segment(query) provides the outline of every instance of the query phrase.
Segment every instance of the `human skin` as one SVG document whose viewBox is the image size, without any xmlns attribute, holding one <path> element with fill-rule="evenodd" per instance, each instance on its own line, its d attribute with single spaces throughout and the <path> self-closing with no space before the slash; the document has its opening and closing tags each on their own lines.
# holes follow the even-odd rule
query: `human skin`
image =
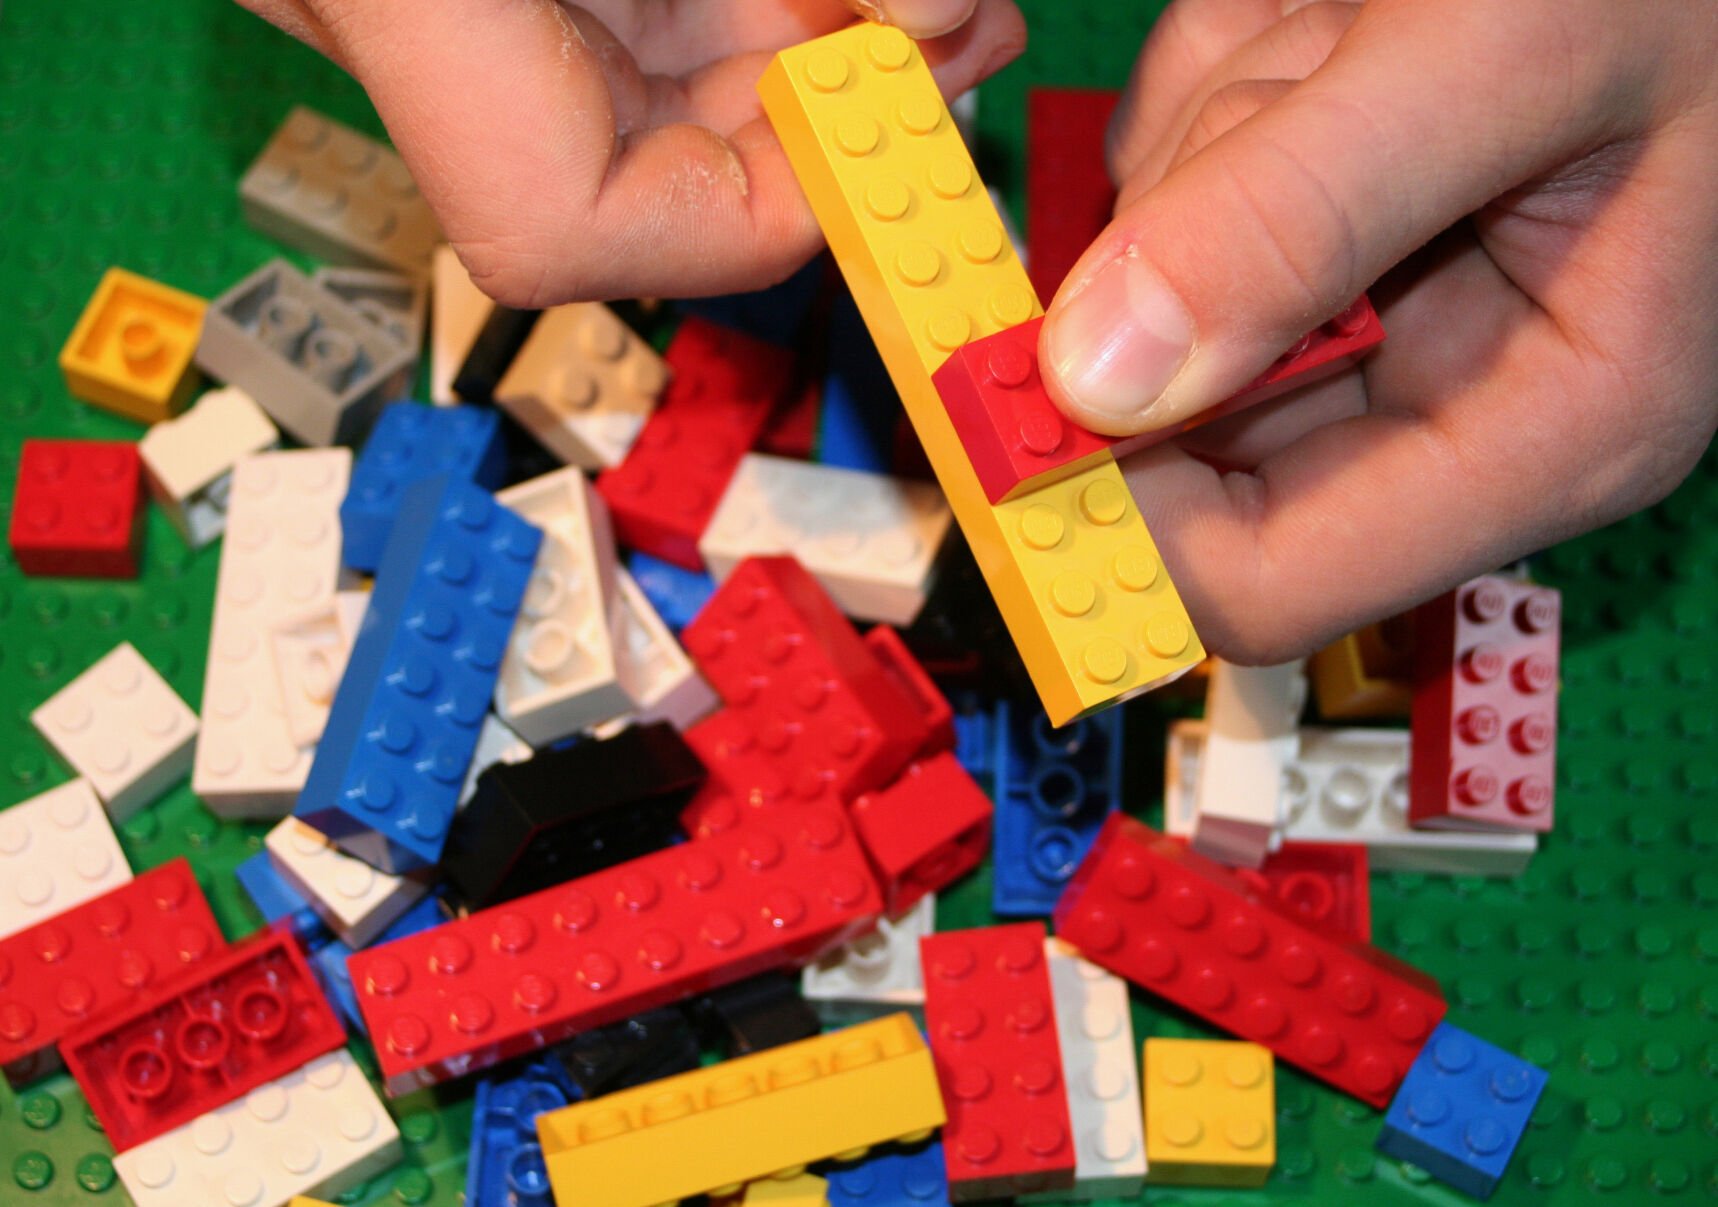
<svg viewBox="0 0 1718 1207">
<path fill-rule="evenodd" d="M 1122 467 L 1207 647 L 1238 662 L 1279 662 L 1521 556 L 1657 501 L 1694 467 L 1718 418 L 1718 4 L 1688 0 L 1624 6 L 1602 0 L 1174 0 L 1150 31 L 1109 135 L 1109 166 L 1121 189 L 1116 215 L 1050 304 L 1040 345 L 1046 381 L 1061 407 L 1091 428 L 1121 434 L 1179 423 L 1241 388 L 1297 338 L 1369 288 L 1388 339 L 1357 368 L 1130 458 Z M 1024 23 L 1006 0 L 591 0 L 240 0 L 345 66 L 364 85 L 474 279 L 501 302 L 532 307 L 576 299 L 711 294 L 758 288 L 785 277 L 821 245 L 815 223 L 755 98 L 755 81 L 774 52 L 864 15 L 893 21 L 921 40 L 942 88 L 952 96 L 1008 63 L 1024 46 Z"/>
</svg>

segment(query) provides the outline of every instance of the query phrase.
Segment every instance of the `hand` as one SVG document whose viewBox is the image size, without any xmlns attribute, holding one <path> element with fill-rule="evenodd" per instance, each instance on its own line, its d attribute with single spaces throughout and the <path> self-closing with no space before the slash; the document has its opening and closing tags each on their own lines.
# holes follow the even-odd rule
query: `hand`
<svg viewBox="0 0 1718 1207">
<path fill-rule="evenodd" d="M 835 0 L 591 0 L 581 5 L 543 0 L 241 0 L 246 6 L 334 60 L 363 84 L 450 240 L 480 287 L 503 303 L 532 308 L 577 299 L 713 294 L 760 288 L 786 276 L 816 252 L 822 238 L 755 95 L 755 83 L 775 51 L 847 25 L 854 13 Z M 956 95 L 1005 65 L 1025 46 L 1024 26 L 1011 0 L 851 0 L 852 8 L 894 20 L 925 42 L 925 54 L 946 94 Z"/>
<path fill-rule="evenodd" d="M 1051 390 L 1069 413 L 1092 428 L 1123 434 L 1175 424 L 1237 390 L 1299 336 L 1370 287 L 1388 336 L 1358 369 L 1130 458 L 1123 468 L 1199 629 L 1214 651 L 1242 662 L 1279 662 L 1474 576 L 1661 499 L 1696 465 L 1718 415 L 1718 9 L 1706 0 L 1619 6 L 1604 0 L 1370 0 L 1366 5 L 1275 0 L 1174 0 L 1152 33 L 1110 131 L 1109 160 L 1122 189 L 1113 221 L 1062 285 L 1044 325 L 1041 352 Z"/>
</svg>

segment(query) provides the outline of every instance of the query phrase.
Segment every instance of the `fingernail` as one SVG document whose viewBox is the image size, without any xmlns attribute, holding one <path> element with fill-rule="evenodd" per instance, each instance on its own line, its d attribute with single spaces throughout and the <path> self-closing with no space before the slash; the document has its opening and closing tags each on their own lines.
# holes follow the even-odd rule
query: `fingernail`
<svg viewBox="0 0 1718 1207">
<path fill-rule="evenodd" d="M 976 0 L 859 0 L 859 5 L 870 19 L 879 19 L 869 11 L 878 8 L 886 21 L 897 26 L 911 37 L 921 39 L 939 36 L 956 28 L 968 19 L 976 6 Z"/>
<path fill-rule="evenodd" d="M 1069 403 L 1095 426 L 1135 429 L 1190 357 L 1196 334 L 1191 317 L 1181 300 L 1149 265 L 1135 255 L 1125 254 L 1100 270 L 1047 320 L 1044 346 L 1047 359 Z"/>
</svg>

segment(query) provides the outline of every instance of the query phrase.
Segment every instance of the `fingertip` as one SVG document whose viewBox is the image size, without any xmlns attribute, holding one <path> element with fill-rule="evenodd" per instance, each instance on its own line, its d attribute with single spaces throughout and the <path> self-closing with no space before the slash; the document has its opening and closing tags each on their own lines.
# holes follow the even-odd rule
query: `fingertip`
<svg viewBox="0 0 1718 1207">
<path fill-rule="evenodd" d="M 977 8 L 978 0 L 845 0 L 852 9 L 867 20 L 896 26 L 913 39 L 923 39 L 945 35 L 964 24 Z"/>
</svg>

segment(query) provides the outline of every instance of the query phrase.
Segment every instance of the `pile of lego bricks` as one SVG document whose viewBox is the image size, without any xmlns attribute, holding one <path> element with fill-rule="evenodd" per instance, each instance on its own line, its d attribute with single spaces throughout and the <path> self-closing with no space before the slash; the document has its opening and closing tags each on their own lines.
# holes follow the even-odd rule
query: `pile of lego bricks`
<svg viewBox="0 0 1718 1207">
<path fill-rule="evenodd" d="M 916 47 L 894 29 L 861 25 L 780 54 L 759 87 L 847 282 L 819 263 L 765 294 L 677 306 L 575 304 L 530 314 L 492 305 L 471 283 L 393 152 L 307 109 L 294 110 L 239 185 L 252 224 L 326 265 L 310 275 L 274 259 L 209 303 L 116 268 L 105 276 L 60 358 L 72 394 L 150 425 L 139 442 L 25 441 L 8 535 L 18 567 L 32 576 L 135 577 L 146 493 L 191 547 L 222 541 L 200 713 L 126 642 L 32 707 L 31 721 L 78 778 L 0 812 L 0 1066 L 15 1087 L 66 1068 L 115 1147 L 117 1175 L 139 1207 L 341 1195 L 397 1162 L 402 1140 L 385 1095 L 477 1078 L 465 1202 L 641 1205 L 701 1196 L 810 1204 L 1137 1197 L 1146 1185 L 1260 1186 L 1275 1164 L 1275 1060 L 1386 1112 L 1377 1146 L 1476 1196 L 1496 1187 L 1546 1083 L 1542 1071 L 1450 1024 L 1438 985 L 1371 944 L 1368 866 L 1468 875 L 1519 874 L 1551 820 L 1559 600 L 1517 577 L 1492 576 L 1318 654 L 1311 674 L 1325 719 L 1413 717 L 1410 730 L 1302 728 L 1303 668 L 1206 665 L 1171 690 L 1208 693 L 1205 720 L 1171 728 L 1165 835 L 1124 815 L 1119 701 L 1201 666 L 1203 654 L 1113 463 L 1122 448 L 1057 416 L 1035 371 L 1037 296 Z M 184 860 L 133 875 L 112 829 L 185 778 L 213 814 L 272 826 L 238 878 L 270 926 L 229 944 Z M 1295 348 L 1227 411 L 1348 362 L 1381 336 L 1364 298 Z M 986 864 L 997 926 L 936 932 L 934 900 Z M 1169 1002 L 1235 1039 L 1134 1038 L 1130 992 Z M 405 400 L 428 349 L 429 402 Z"/>
</svg>

